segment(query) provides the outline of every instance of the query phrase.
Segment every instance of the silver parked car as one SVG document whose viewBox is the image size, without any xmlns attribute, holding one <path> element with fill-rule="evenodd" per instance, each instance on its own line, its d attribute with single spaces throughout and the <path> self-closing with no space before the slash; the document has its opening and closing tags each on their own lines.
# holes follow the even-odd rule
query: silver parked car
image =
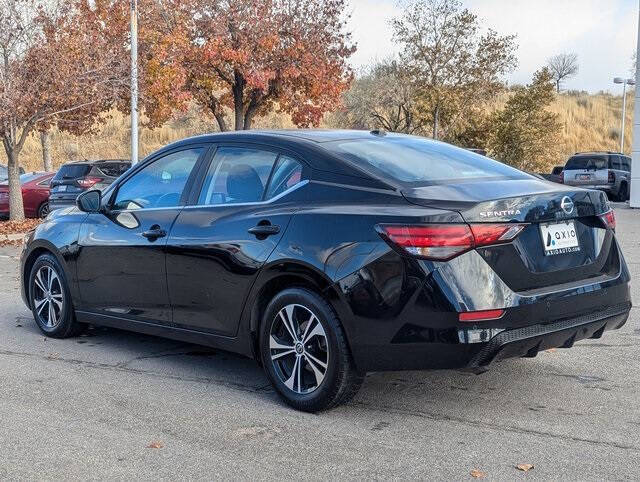
<svg viewBox="0 0 640 482">
<path fill-rule="evenodd" d="M 629 199 L 629 193 L 631 165 L 631 158 L 623 154 L 611 152 L 585 152 L 576 154 L 569 158 L 564 168 L 562 180 L 564 184 L 605 191 L 612 200 L 625 201 Z"/>
</svg>

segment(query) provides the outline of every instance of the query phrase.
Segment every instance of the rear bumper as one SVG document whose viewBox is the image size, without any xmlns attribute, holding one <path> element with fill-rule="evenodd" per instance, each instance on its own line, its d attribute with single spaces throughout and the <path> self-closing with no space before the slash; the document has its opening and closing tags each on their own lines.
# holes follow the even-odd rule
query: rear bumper
<svg viewBox="0 0 640 482">
<path fill-rule="evenodd" d="M 368 265 L 367 270 L 344 278 L 336 287 L 344 301 L 335 305 L 347 333 L 355 363 L 361 371 L 444 369 L 483 369 L 496 361 L 511 357 L 534 356 L 541 350 L 569 346 L 582 339 L 601 336 L 604 331 L 621 327 L 626 321 L 631 307 L 630 276 L 624 260 L 620 256 L 617 273 L 604 274 L 578 282 L 565 283 L 525 292 L 512 292 L 499 277 L 494 275 L 477 252 L 470 252 L 435 269 L 420 283 L 417 269 L 410 270 L 411 261 L 405 260 L 405 269 L 397 268 L 398 280 L 392 277 L 391 267 L 398 266 L 389 255 L 379 262 Z M 494 307 L 504 308 L 506 312 L 502 318 L 472 323 L 458 321 L 458 313 L 465 311 L 485 310 Z"/>
<path fill-rule="evenodd" d="M 532 325 L 523 328 L 504 331 L 494 337 L 487 343 L 483 344 L 482 349 L 468 362 L 467 367 L 472 368 L 486 367 L 492 363 L 503 359 L 515 357 L 535 357 L 539 351 L 554 348 L 571 348 L 576 341 L 592 338 L 600 338 L 605 331 L 621 328 L 627 321 L 632 303 L 625 303 L 586 315 L 545 324 Z"/>
<path fill-rule="evenodd" d="M 55 197 L 51 196 L 49 199 L 49 207 L 51 211 L 58 209 L 69 207 L 73 207 L 76 205 L 76 201 L 77 197 L 80 193 L 77 194 L 69 195 L 62 197 Z"/>
</svg>

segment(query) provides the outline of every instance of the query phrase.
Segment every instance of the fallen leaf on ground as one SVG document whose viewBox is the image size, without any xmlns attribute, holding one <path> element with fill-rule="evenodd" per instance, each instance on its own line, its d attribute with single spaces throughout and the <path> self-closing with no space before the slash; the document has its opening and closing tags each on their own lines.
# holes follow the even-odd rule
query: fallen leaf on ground
<svg viewBox="0 0 640 482">
<path fill-rule="evenodd" d="M 521 471 L 527 472 L 533 469 L 535 465 L 531 464 L 520 464 L 516 466 L 517 469 Z"/>
<path fill-rule="evenodd" d="M 553 348 L 545 350 L 545 351 L 549 353 L 553 353 L 557 351 L 557 349 Z"/>
<path fill-rule="evenodd" d="M 159 449 L 164 447 L 163 443 L 159 441 L 153 441 L 155 442 L 151 442 L 148 446 L 148 448 L 155 449 Z"/>
<path fill-rule="evenodd" d="M 17 234 L 26 233 L 35 227 L 43 221 L 40 219 L 27 219 L 23 221 L 0 221 L 0 235 Z"/>
<path fill-rule="evenodd" d="M 473 469 L 470 473 L 473 478 L 483 478 L 487 476 L 486 472 L 481 471 L 477 469 Z"/>
</svg>

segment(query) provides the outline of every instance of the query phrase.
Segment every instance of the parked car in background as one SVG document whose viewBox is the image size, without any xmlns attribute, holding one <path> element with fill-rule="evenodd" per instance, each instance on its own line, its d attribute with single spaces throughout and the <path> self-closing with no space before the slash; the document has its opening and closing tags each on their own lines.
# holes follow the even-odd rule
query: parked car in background
<svg viewBox="0 0 640 482">
<path fill-rule="evenodd" d="M 6 165 L 4 165 L 0 164 L 0 182 L 6 181 L 8 178 L 8 169 Z M 19 170 L 21 174 L 25 174 L 24 168 L 20 167 Z"/>
<path fill-rule="evenodd" d="M 568 185 L 605 191 L 611 199 L 618 201 L 626 201 L 629 197 L 631 158 L 621 153 L 609 152 L 586 152 L 578 153 L 568 159 L 563 171 L 563 183 Z"/>
<path fill-rule="evenodd" d="M 20 178 L 25 214 L 27 217 L 34 218 L 38 217 L 43 218 L 47 216 L 49 212 L 49 205 L 48 203 L 50 182 L 55 173 L 51 172 L 30 172 L 32 173 L 21 174 Z M 8 183 L 0 184 L 0 217 L 8 217 L 9 213 L 9 200 Z"/>
<path fill-rule="evenodd" d="M 58 171 L 52 181 L 49 202 L 51 210 L 67 207 L 74 206 L 77 196 L 88 189 L 104 190 L 117 178 L 131 167 L 131 162 L 127 160 L 97 160 L 93 161 L 84 161 L 65 163 Z"/>
</svg>

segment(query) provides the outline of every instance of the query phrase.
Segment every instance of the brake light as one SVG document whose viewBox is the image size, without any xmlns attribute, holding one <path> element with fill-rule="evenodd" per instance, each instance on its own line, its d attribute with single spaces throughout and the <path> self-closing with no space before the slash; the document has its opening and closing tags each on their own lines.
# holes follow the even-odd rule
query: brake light
<svg viewBox="0 0 640 482">
<path fill-rule="evenodd" d="M 382 236 L 395 245 L 400 247 L 410 254 L 428 259 L 446 261 L 476 247 L 508 242 L 512 240 L 521 232 L 525 225 L 521 224 L 433 224 L 431 225 L 379 225 L 378 230 Z"/>
<path fill-rule="evenodd" d="M 85 188 L 89 188 L 93 186 L 99 182 L 103 181 L 103 178 L 95 177 L 84 177 L 86 178 L 81 178 L 76 180 L 76 183 L 81 187 Z"/>
<path fill-rule="evenodd" d="M 608 173 L 608 183 L 615 183 L 615 175 L 613 171 L 609 170 Z"/>
<path fill-rule="evenodd" d="M 599 217 L 603 222 L 607 228 L 614 230 L 615 230 L 616 226 L 616 219 L 615 214 L 613 210 L 610 210 L 605 213 L 604 214 L 599 216 Z"/>
<path fill-rule="evenodd" d="M 491 320 L 499 319 L 504 315 L 505 311 L 504 309 L 495 309 L 493 310 L 485 310 L 479 311 L 463 312 L 459 313 L 459 321 L 464 322 L 486 321 Z"/>
<path fill-rule="evenodd" d="M 564 183 L 564 178 L 565 174 L 564 171 L 562 171 L 559 176 L 559 183 Z"/>
</svg>

